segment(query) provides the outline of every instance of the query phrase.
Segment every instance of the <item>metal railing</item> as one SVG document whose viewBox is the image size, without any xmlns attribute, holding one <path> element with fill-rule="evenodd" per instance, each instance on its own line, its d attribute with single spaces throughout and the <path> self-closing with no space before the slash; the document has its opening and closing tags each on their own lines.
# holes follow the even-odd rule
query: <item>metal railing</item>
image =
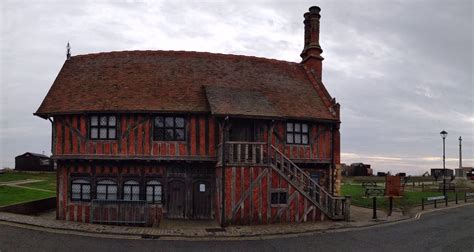
<svg viewBox="0 0 474 252">
<path fill-rule="evenodd" d="M 91 209 L 91 219 L 93 223 L 114 224 L 133 224 L 137 225 L 146 224 L 148 219 L 148 205 L 146 201 L 137 201 L 115 200 L 96 200 L 92 200 Z"/>
</svg>

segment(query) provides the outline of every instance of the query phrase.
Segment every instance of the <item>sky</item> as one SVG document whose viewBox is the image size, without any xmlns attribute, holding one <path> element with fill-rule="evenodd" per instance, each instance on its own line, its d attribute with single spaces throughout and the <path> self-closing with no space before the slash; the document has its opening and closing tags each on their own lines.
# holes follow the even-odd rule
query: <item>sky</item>
<svg viewBox="0 0 474 252">
<path fill-rule="evenodd" d="M 442 167 L 442 139 L 439 132 L 445 129 L 448 133 L 446 144 L 446 168 L 458 168 L 459 136 L 463 138 L 463 166 L 474 166 L 473 4 L 471 0 L 438 1 L 434 0 L 385 0 L 363 1 L 337 0 L 303 1 L 62 1 L 19 1 L 1 0 L 0 5 L 0 167 L 14 167 L 14 157 L 27 151 L 50 154 L 51 134 L 51 123 L 33 115 L 41 103 L 66 59 L 66 44 L 70 42 L 73 55 L 112 51 L 135 50 L 184 50 L 256 56 L 295 62 L 299 62 L 304 40 L 303 14 L 313 5 L 321 6 L 321 26 L 320 43 L 323 50 L 323 82 L 330 93 L 341 105 L 341 149 L 342 163 L 360 162 L 369 163 L 375 171 L 404 172 L 418 176 L 433 167 Z"/>
</svg>

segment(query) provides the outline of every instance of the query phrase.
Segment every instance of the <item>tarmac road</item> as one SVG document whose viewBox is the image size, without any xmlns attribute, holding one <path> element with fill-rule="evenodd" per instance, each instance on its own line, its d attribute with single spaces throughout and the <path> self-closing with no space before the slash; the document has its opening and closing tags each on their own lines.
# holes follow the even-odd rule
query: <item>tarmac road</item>
<svg viewBox="0 0 474 252">
<path fill-rule="evenodd" d="M 71 234 L 59 234 L 4 225 L 0 225 L 0 252 L 13 251 L 128 251 L 278 251 L 405 251 L 465 251 L 474 252 L 474 204 L 423 214 L 419 220 L 410 221 L 368 228 L 345 231 L 340 231 L 283 238 L 252 240 L 214 241 L 176 241 L 154 240 L 133 240 L 109 238 L 89 237 Z"/>
</svg>

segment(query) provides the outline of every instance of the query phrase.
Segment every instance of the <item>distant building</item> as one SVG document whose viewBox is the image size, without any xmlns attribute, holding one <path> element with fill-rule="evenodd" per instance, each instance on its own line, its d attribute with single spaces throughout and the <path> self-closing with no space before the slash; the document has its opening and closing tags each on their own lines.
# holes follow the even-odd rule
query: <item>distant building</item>
<svg viewBox="0 0 474 252">
<path fill-rule="evenodd" d="M 431 171 L 431 176 L 438 179 L 443 177 L 443 168 L 432 168 Z M 454 172 L 453 169 L 446 169 L 446 177 L 449 177 L 454 176 Z"/>
<path fill-rule="evenodd" d="M 473 167 L 464 167 L 456 169 L 455 170 L 455 177 L 460 178 L 466 178 L 469 173 L 473 173 L 472 172 L 474 169 Z"/>
<path fill-rule="evenodd" d="M 15 157 L 15 170 L 28 171 L 53 171 L 54 169 L 53 163 L 49 157 L 45 155 L 29 152 L 27 152 L 23 154 Z"/>
<path fill-rule="evenodd" d="M 357 163 L 353 163 L 349 166 L 345 164 L 343 164 L 341 165 L 342 173 L 343 176 L 369 176 L 373 175 L 373 171 L 370 164 Z"/>
</svg>

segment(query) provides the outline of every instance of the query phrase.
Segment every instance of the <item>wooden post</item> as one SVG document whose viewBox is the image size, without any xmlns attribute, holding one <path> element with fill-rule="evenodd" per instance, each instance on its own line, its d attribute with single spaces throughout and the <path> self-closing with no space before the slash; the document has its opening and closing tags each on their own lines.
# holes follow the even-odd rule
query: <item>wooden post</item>
<svg viewBox="0 0 474 252">
<path fill-rule="evenodd" d="M 350 221 L 350 212 L 351 200 L 351 196 L 347 196 L 345 197 L 344 208 L 344 220 L 346 221 Z"/>
<path fill-rule="evenodd" d="M 458 204 L 458 195 L 459 194 L 455 193 L 455 204 Z"/>
<path fill-rule="evenodd" d="M 424 211 L 424 198 L 422 198 L 422 211 Z"/>
<path fill-rule="evenodd" d="M 376 197 L 373 197 L 373 217 L 371 218 L 376 219 L 377 219 L 377 210 L 376 201 Z"/>
<path fill-rule="evenodd" d="M 391 195 L 389 198 L 389 211 L 388 216 L 391 216 L 392 215 L 393 205 L 393 198 Z"/>
</svg>

